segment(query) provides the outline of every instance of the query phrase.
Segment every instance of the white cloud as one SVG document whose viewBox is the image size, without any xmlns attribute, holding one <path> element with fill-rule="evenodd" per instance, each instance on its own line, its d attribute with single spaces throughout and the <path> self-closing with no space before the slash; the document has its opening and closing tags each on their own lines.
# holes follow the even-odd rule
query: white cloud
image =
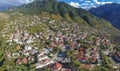
<svg viewBox="0 0 120 71">
<path fill-rule="evenodd" d="M 29 3 L 35 1 L 33 0 L 19 0 L 19 2 L 24 3 Z"/>
<path fill-rule="evenodd" d="M 101 5 L 113 3 L 114 2 L 109 1 L 111 2 L 100 2 L 97 0 L 93 0 L 95 3 Z"/>
<path fill-rule="evenodd" d="M 17 6 L 23 4 L 32 2 L 34 0 L 0 0 L 0 5 L 8 5 Z"/>
<path fill-rule="evenodd" d="M 90 3 L 92 2 L 90 1 L 84 1 Z"/>
<path fill-rule="evenodd" d="M 70 2 L 69 4 L 74 7 L 79 8 L 80 6 L 80 4 L 76 2 Z"/>
</svg>

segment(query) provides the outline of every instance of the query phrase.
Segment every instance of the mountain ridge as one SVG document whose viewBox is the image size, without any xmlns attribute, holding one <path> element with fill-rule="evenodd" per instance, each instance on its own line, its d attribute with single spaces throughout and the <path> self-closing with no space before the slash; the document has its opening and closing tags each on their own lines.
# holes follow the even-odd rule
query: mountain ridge
<svg viewBox="0 0 120 71">
<path fill-rule="evenodd" d="M 3 12 L 0 12 L 0 64 L 0 71 L 9 71 L 7 70 L 14 71 L 59 71 L 57 66 L 57 70 L 56 67 L 55 69 L 56 63 L 60 63 L 57 65 L 61 65 L 60 68 L 65 69 L 69 69 L 72 71 L 76 71 L 80 70 L 85 71 L 96 71 L 96 70 L 100 71 L 104 70 L 107 71 L 111 70 L 112 71 L 114 70 L 113 66 L 114 66 L 110 61 L 108 55 L 104 54 L 104 51 L 107 51 L 120 50 L 118 46 L 120 42 L 116 37 L 120 38 L 120 31 L 119 31 L 115 28 L 108 22 L 101 18 L 99 18 L 82 9 L 75 8 L 62 2 L 58 2 L 54 0 L 39 0 L 32 3 L 23 5 L 19 7 L 15 7 L 7 10 Z M 92 65 L 94 66 L 92 68 L 84 69 L 84 64 Z M 93 65 L 98 65 L 99 63 L 100 65 L 101 66 L 97 67 Z M 95 60 L 94 61 L 94 57 L 95 55 Z M 58 60 L 60 57 L 60 61 Z M 82 52 L 83 54 L 80 53 Z M 61 55 L 62 52 L 62 57 Z M 81 57 L 82 54 L 82 59 Z"/>
<path fill-rule="evenodd" d="M 119 30 L 114 27 L 107 21 L 101 18 L 99 18 L 91 14 L 87 11 L 83 9 L 79 8 L 75 8 L 63 2 L 58 2 L 55 0 L 39 0 L 35 1 L 31 3 L 22 5 L 23 6 L 17 7 L 12 9 L 12 8 L 5 11 L 6 13 L 11 14 L 16 13 L 16 15 L 21 14 L 21 13 L 25 15 L 24 16 L 30 15 L 33 16 L 35 15 L 43 17 L 47 17 L 61 21 L 64 20 L 71 22 L 74 22 L 79 24 L 79 26 L 83 26 L 92 27 L 98 30 L 101 30 L 101 32 L 107 32 L 112 35 L 117 36 L 115 35 L 119 36 L 118 35 Z"/>
<path fill-rule="evenodd" d="M 120 21 L 119 23 L 120 17 L 119 19 L 120 13 L 120 9 L 119 11 L 120 7 L 120 4 L 112 3 L 114 4 L 109 4 L 101 6 L 97 8 L 94 8 L 88 11 L 92 13 L 91 14 L 95 15 L 96 16 L 104 19 L 110 22 L 112 25 L 120 30 Z"/>
<path fill-rule="evenodd" d="M 99 25 L 102 26 L 99 24 L 106 25 L 104 22 L 106 21 L 102 19 L 96 17 L 92 15 L 88 12 L 83 9 L 77 8 L 75 8 L 63 2 L 58 2 L 55 0 L 38 0 L 33 2 L 32 3 L 23 5 L 17 8 L 16 11 L 18 11 L 25 14 L 39 14 L 45 12 L 49 13 L 50 15 L 53 14 L 56 16 L 56 15 L 60 18 L 62 19 L 66 19 L 70 21 L 72 21 L 79 22 L 79 24 L 81 20 L 85 21 L 87 24 L 93 27 L 94 25 L 94 27 Z M 14 9 L 13 11 L 15 11 Z M 58 17 L 54 17 L 56 18 Z M 97 20 L 99 19 L 99 21 Z M 106 23 L 108 23 L 107 21 Z"/>
</svg>

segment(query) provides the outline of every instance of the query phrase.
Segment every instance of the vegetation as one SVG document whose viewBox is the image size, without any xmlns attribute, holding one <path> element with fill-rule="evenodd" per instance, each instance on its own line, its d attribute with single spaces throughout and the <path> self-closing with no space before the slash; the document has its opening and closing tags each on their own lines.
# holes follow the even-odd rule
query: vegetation
<svg viewBox="0 0 120 71">
<path fill-rule="evenodd" d="M 94 43 L 95 38 L 99 36 L 108 36 L 115 35 L 116 38 L 116 33 L 119 34 L 119 31 L 117 30 L 104 20 L 96 17 L 92 15 L 86 11 L 82 9 L 78 9 L 70 6 L 65 3 L 61 2 L 57 2 L 56 0 L 37 0 L 32 3 L 25 5 L 19 7 L 14 10 L 7 10 L 6 13 L 1 13 L 0 16 L 0 71 L 34 71 L 34 67 L 32 63 L 24 64 L 18 65 L 15 63 L 16 59 L 17 58 L 8 58 L 8 53 L 14 53 L 18 51 L 19 50 L 23 50 L 25 44 L 23 45 L 19 45 L 22 47 L 19 49 L 15 49 L 15 48 L 18 44 L 15 42 L 12 43 L 12 44 L 5 42 L 9 39 L 10 35 L 15 33 L 19 30 L 26 31 L 31 35 L 35 36 L 37 32 L 38 34 L 42 33 L 40 36 L 33 40 L 36 42 L 30 44 L 37 44 L 35 45 L 40 49 L 46 46 L 49 46 L 53 40 L 48 40 L 46 39 L 50 36 L 47 35 L 55 36 L 54 35 L 56 36 L 62 32 L 65 36 L 70 36 L 76 34 L 78 37 L 78 35 L 82 35 L 82 33 L 87 32 L 88 36 L 84 39 L 86 40 L 84 42 L 83 39 L 78 39 L 77 42 L 78 43 L 84 47 L 86 48 L 84 49 L 92 48 L 96 47 Z M 71 61 L 70 63 L 72 68 L 79 69 L 81 70 L 79 71 L 90 71 L 87 69 L 81 69 L 80 66 L 80 61 L 76 60 L 75 59 L 75 54 L 74 56 L 75 50 L 77 50 L 81 47 L 77 46 L 74 46 L 78 49 L 73 50 L 69 50 L 65 51 L 65 57 L 71 59 Z M 103 66 L 101 67 L 94 67 L 96 68 L 92 71 L 96 71 L 97 68 L 98 70 L 99 71 L 110 71 L 112 70 L 110 61 L 107 56 L 104 55 L 103 51 L 101 51 L 101 55 L 103 62 Z M 52 54 L 56 54 L 60 49 L 60 47 L 56 46 L 51 52 Z M 71 44 L 71 40 L 66 40 L 64 44 L 69 45 Z M 47 68 L 42 71 L 51 71 L 49 70 L 51 69 Z M 103 49 L 107 49 L 110 47 L 105 47 L 104 45 Z M 115 49 L 119 50 L 119 46 Z M 19 56 L 19 58 L 25 57 L 23 56 Z M 90 41 L 91 42 L 86 42 L 86 41 Z"/>
<path fill-rule="evenodd" d="M 111 33 L 115 33 L 111 35 L 115 35 L 119 36 L 116 34 L 120 32 L 119 31 L 115 29 L 115 28 L 106 21 L 104 20 L 99 18 L 92 15 L 86 11 L 82 9 L 75 8 L 71 6 L 66 4 L 67 3 L 62 2 L 58 2 L 55 0 L 48 0 L 40 1 L 42 0 L 39 0 L 35 1 L 32 3 L 25 5 L 21 6 L 11 12 L 16 12 L 14 11 L 22 13 L 26 15 L 40 15 L 53 18 L 61 20 L 59 19 L 65 19 L 69 21 L 71 21 L 79 23 L 81 25 L 94 27 L 103 31 L 107 31 Z M 31 10 L 32 8 L 32 12 Z"/>
<path fill-rule="evenodd" d="M 101 49 L 100 54 L 101 52 L 101 57 L 103 61 L 103 66 L 102 70 L 106 71 L 110 70 L 108 71 L 113 71 L 113 69 L 111 63 L 111 62 L 108 57 L 104 55 L 103 51 Z"/>
</svg>

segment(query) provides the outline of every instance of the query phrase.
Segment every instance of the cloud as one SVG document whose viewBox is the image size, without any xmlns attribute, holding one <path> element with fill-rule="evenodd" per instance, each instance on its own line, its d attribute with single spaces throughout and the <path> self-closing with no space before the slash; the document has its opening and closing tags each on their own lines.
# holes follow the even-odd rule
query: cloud
<svg viewBox="0 0 120 71">
<path fill-rule="evenodd" d="M 33 0 L 19 0 L 19 2 L 24 3 L 29 3 L 35 1 Z"/>
<path fill-rule="evenodd" d="M 34 0 L 0 0 L 0 5 L 8 5 L 17 6 L 23 4 L 32 2 Z"/>
<path fill-rule="evenodd" d="M 80 6 L 80 4 L 76 2 L 71 2 L 68 4 L 74 7 L 79 8 Z"/>
<path fill-rule="evenodd" d="M 120 4 L 120 0 L 113 0 L 114 2 Z"/>
<path fill-rule="evenodd" d="M 99 5 L 101 5 L 113 3 L 112 1 L 102 2 L 97 1 L 99 0 L 94 0 L 92 1 Z"/>
</svg>

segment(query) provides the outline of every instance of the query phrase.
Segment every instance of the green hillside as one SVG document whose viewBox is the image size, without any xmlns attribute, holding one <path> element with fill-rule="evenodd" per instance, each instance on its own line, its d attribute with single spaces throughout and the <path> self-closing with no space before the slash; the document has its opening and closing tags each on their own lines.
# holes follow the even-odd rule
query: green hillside
<svg viewBox="0 0 120 71">
<path fill-rule="evenodd" d="M 114 27 L 109 24 L 110 23 L 104 20 L 99 18 L 92 15 L 86 11 L 82 9 L 75 8 L 63 2 L 58 2 L 55 0 L 46 0 L 40 1 L 42 0 L 38 0 L 36 1 L 35 1 L 32 3 L 25 5 L 23 5 L 12 11 L 17 11 L 26 15 L 41 15 L 57 19 L 61 20 L 65 19 L 69 21 L 73 21 L 79 23 L 81 25 L 86 25 L 86 26 L 88 25 L 92 27 L 98 28 L 99 30 L 99 28 L 104 29 L 109 29 L 109 31 L 112 30 L 116 30 Z"/>
<path fill-rule="evenodd" d="M 36 65 L 44 65 L 48 63 L 47 61 L 52 60 L 59 63 L 58 59 L 53 59 L 55 58 L 61 53 L 59 52 L 63 52 L 63 56 L 65 60 L 69 58 L 70 59 L 70 63 L 68 63 L 68 65 L 71 70 L 72 71 L 72 69 L 83 71 L 105 71 L 113 71 L 114 68 L 112 67 L 113 65 L 110 61 L 109 57 L 103 52 L 107 50 L 110 51 L 115 50 L 119 50 L 119 44 L 116 43 L 114 39 L 116 38 L 119 39 L 120 37 L 120 31 L 119 31 L 111 25 L 110 24 L 110 23 L 103 19 L 97 17 L 91 14 L 85 10 L 77 8 L 75 8 L 63 2 L 58 2 L 55 0 L 37 0 L 33 2 L 32 3 L 23 5 L 19 7 L 9 9 L 5 11 L 0 13 L 0 65 L 0 71 L 37 71 L 36 68 L 37 70 Z M 50 71 L 50 67 L 51 69 L 55 63 L 54 64 L 50 64 L 50 66 L 46 66 L 39 70 L 38 71 Z M 84 69 L 85 65 L 91 65 L 94 67 L 90 69 Z M 45 56 L 49 58 L 46 60 L 38 60 Z M 80 61 L 79 58 L 83 60 L 84 58 L 87 61 L 83 62 Z M 94 55 L 96 59 L 92 63 L 92 58 L 94 60 Z M 86 55 L 89 55 L 89 60 L 88 57 L 86 59 Z M 42 49 L 46 48 L 46 52 Z M 120 42 L 120 40 L 117 40 L 117 42 Z M 41 54 L 43 50 L 43 54 L 41 56 Z M 101 65 L 99 66 L 96 65 Z"/>
</svg>

